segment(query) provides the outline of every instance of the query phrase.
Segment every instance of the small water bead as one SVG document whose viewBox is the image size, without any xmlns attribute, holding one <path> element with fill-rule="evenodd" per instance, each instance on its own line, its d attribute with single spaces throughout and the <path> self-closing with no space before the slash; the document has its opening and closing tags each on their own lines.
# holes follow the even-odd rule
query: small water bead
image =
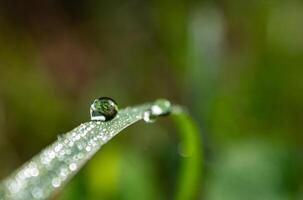
<svg viewBox="0 0 303 200">
<path fill-rule="evenodd" d="M 39 175 L 39 171 L 36 167 L 32 167 L 30 170 L 30 172 L 31 176 L 35 177 Z"/>
<path fill-rule="evenodd" d="M 172 109 L 171 103 L 168 100 L 164 99 L 159 99 L 155 101 L 151 108 L 151 114 L 157 116 L 165 116 L 170 114 Z"/>
<path fill-rule="evenodd" d="M 88 146 L 85 148 L 87 152 L 90 152 L 91 151 L 91 147 L 89 146 Z"/>
<path fill-rule="evenodd" d="M 156 118 L 156 117 L 151 114 L 151 111 L 147 111 L 143 113 L 143 120 L 148 123 L 152 123 L 155 122 Z"/>
<path fill-rule="evenodd" d="M 72 171 L 74 171 L 78 168 L 77 167 L 76 163 L 72 163 L 69 165 L 69 169 Z"/>
<path fill-rule="evenodd" d="M 40 187 L 36 187 L 32 189 L 34 190 L 31 191 L 32 196 L 36 199 L 42 199 L 43 197 L 43 192 L 41 188 Z"/>
<path fill-rule="evenodd" d="M 66 149 L 65 152 L 68 156 L 69 155 L 72 153 L 71 150 L 72 149 Z"/>
<path fill-rule="evenodd" d="M 84 143 L 82 142 L 77 145 L 78 150 L 82 150 L 84 146 Z"/>
<path fill-rule="evenodd" d="M 60 174 L 60 175 L 63 180 L 66 176 L 67 178 L 68 173 L 68 169 L 64 167 L 62 169 L 61 167 Z"/>
<path fill-rule="evenodd" d="M 80 161 L 84 156 L 83 153 L 79 153 L 77 156 Z"/>
<path fill-rule="evenodd" d="M 59 152 L 62 148 L 64 146 L 60 143 L 58 143 L 55 147 L 55 149 L 54 147 L 55 152 Z"/>
<path fill-rule="evenodd" d="M 117 104 L 113 99 L 106 97 L 101 97 L 99 98 L 94 100 L 93 104 L 91 105 L 90 110 L 91 120 L 104 121 L 108 121 L 112 119 L 116 116 L 118 112 L 118 108 Z"/>
<path fill-rule="evenodd" d="M 59 187 L 61 185 L 61 181 L 60 178 L 56 177 L 54 179 L 53 177 L 52 183 L 53 187 Z"/>
<path fill-rule="evenodd" d="M 50 160 L 54 159 L 55 157 L 55 152 L 51 150 L 48 152 L 48 156 Z"/>
<path fill-rule="evenodd" d="M 170 114 L 172 109 L 171 103 L 168 100 L 164 99 L 159 99 L 154 102 L 150 109 L 143 113 L 143 120 L 148 123 L 151 123 L 155 121 L 157 117 L 161 116 L 165 116 Z"/>
<path fill-rule="evenodd" d="M 72 147 L 74 144 L 73 140 L 72 142 L 71 140 L 68 144 L 69 147 Z"/>
</svg>

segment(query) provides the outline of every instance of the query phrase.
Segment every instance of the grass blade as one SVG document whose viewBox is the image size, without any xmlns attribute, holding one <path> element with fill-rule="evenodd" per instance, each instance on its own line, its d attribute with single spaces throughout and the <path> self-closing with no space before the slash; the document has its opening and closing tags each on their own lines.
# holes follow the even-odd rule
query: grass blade
<svg viewBox="0 0 303 200">
<path fill-rule="evenodd" d="M 65 134 L 58 136 L 57 140 L 43 150 L 1 182 L 0 187 L 0 199 L 13 200 L 36 199 L 40 200 L 47 199 L 53 195 L 64 186 L 91 157 L 106 143 L 125 128 L 138 121 L 144 118 L 145 114 L 150 111 L 153 105 L 156 105 L 157 101 L 153 103 L 149 103 L 133 107 L 130 107 L 120 110 L 116 117 L 110 121 L 104 122 L 96 121 L 92 121 L 84 123 Z M 179 128 L 183 148 L 189 155 L 181 159 L 181 165 L 180 182 L 178 186 L 176 200 L 192 199 L 195 195 L 197 191 L 202 158 L 201 151 L 201 145 L 198 131 L 195 125 L 190 119 L 190 117 L 177 106 L 173 106 L 172 112 L 176 123 Z"/>
<path fill-rule="evenodd" d="M 99 150 L 101 146 L 108 142 L 111 138 L 130 125 L 142 119 L 143 115 L 153 104 L 145 104 L 140 106 L 132 107 L 121 110 L 113 120 L 106 122 L 92 121 L 84 123 L 65 134 L 59 136 L 57 140 L 54 143 L 47 147 L 29 161 L 22 166 L 6 179 L 2 183 L 0 191 L 0 199 L 24 200 L 37 199 L 46 199 L 62 187 L 69 179 L 73 177 L 80 168 Z"/>
</svg>

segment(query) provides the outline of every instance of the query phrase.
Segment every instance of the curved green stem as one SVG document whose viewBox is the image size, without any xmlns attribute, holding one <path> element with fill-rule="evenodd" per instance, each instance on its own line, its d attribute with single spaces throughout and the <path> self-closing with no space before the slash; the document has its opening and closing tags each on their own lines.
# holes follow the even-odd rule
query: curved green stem
<svg viewBox="0 0 303 200">
<path fill-rule="evenodd" d="M 180 140 L 181 141 L 180 145 L 181 163 L 179 174 L 179 178 L 178 183 L 176 194 L 176 200 L 187 200 L 196 199 L 199 192 L 202 172 L 203 157 L 202 150 L 202 142 L 198 128 L 188 113 L 183 109 L 179 106 L 173 106 L 173 118 L 178 129 Z"/>
</svg>

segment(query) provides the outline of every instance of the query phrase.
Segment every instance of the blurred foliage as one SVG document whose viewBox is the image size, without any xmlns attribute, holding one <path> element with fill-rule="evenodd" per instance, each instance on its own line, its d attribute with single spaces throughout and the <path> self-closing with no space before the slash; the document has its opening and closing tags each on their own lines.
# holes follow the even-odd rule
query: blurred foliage
<svg viewBox="0 0 303 200">
<path fill-rule="evenodd" d="M 201 198 L 212 200 L 223 199 L 303 199 L 303 183 L 300 177 L 303 173 L 302 141 L 303 97 L 303 3 L 299 0 L 242 1 L 238 0 L 170 1 L 153 0 L 149 1 L 77 1 L 1 0 L 0 6 L 0 177 L 4 177 L 56 138 L 57 134 L 65 132 L 88 119 L 88 108 L 91 100 L 98 96 L 109 96 L 115 99 L 122 107 L 161 97 L 167 98 L 188 106 L 190 112 L 198 123 L 202 133 L 206 168 L 200 193 Z M 107 145 L 100 152 L 55 199 L 171 199 L 175 194 L 179 166 L 178 146 L 179 140 L 170 121 L 164 120 L 159 124 L 148 126 L 136 125 Z"/>
</svg>

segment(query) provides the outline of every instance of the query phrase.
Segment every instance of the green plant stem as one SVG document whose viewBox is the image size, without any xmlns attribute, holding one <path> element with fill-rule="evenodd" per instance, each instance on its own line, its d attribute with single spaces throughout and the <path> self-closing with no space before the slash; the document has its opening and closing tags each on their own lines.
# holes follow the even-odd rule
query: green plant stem
<svg viewBox="0 0 303 200">
<path fill-rule="evenodd" d="M 175 121 L 181 142 L 180 143 L 179 150 L 181 155 L 179 177 L 176 194 L 176 200 L 188 200 L 197 199 L 200 191 L 200 187 L 202 171 L 203 161 L 202 142 L 198 127 L 196 125 L 190 116 L 185 110 L 185 109 L 179 106 L 174 106 L 172 114 L 173 114 L 173 120 Z"/>
</svg>

